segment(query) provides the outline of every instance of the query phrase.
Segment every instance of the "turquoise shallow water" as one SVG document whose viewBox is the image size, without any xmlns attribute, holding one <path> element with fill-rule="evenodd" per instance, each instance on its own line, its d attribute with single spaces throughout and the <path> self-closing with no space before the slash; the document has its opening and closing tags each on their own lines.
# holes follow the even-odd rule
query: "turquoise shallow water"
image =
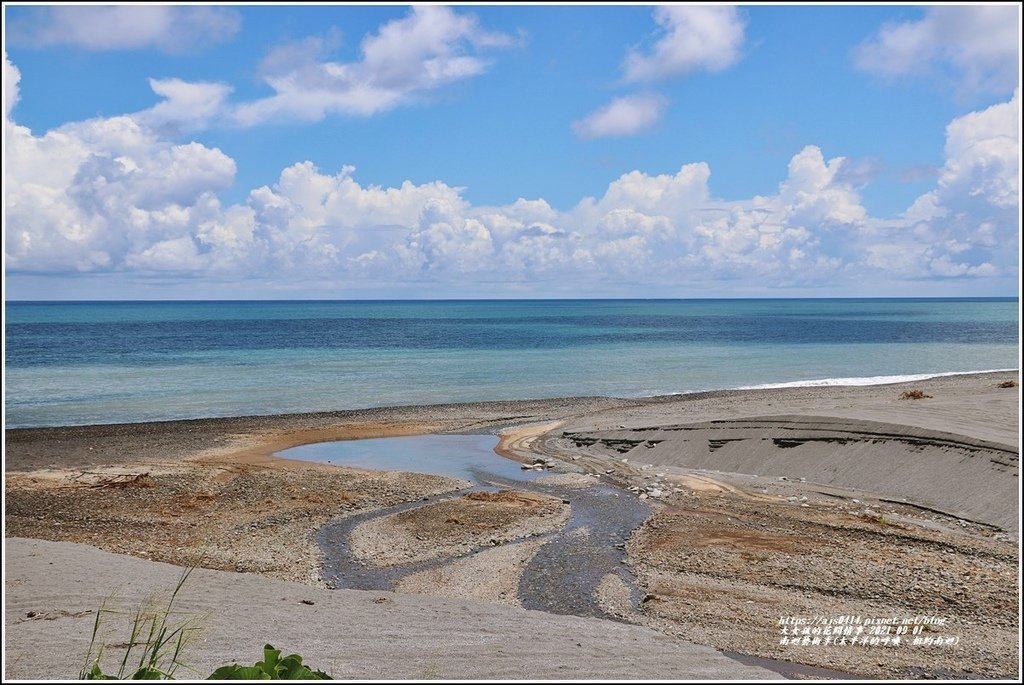
<svg viewBox="0 0 1024 685">
<path fill-rule="evenodd" d="M 433 302 L 211 302 L 7 303 L 5 307 L 5 409 L 7 426 L 65 425 L 330 410 L 393 405 L 588 395 L 641 396 L 772 384 L 822 382 L 874 382 L 912 375 L 1018 368 L 1018 300 L 1011 298 L 991 299 L 459 301 Z"/>
</svg>

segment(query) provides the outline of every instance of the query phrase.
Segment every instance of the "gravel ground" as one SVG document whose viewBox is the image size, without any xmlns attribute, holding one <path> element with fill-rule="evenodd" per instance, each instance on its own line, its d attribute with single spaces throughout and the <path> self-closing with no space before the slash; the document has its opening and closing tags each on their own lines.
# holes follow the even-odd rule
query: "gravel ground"
<svg viewBox="0 0 1024 685">
<path fill-rule="evenodd" d="M 808 508 L 781 498 L 775 503 L 725 495 L 677 495 L 638 530 L 629 543 L 629 560 L 647 591 L 638 622 L 658 627 L 684 638 L 727 650 L 776 659 L 788 659 L 871 678 L 943 677 L 948 678 L 1015 678 L 1019 672 L 1019 557 L 1015 545 L 992 539 L 990 530 L 980 527 L 963 528 L 951 533 L 914 525 L 908 512 L 901 519 L 863 513 L 871 508 L 829 498 L 810 499 Z M 780 618 L 788 616 L 831 620 L 841 616 L 870 618 L 938 616 L 946 623 L 928 627 L 922 637 L 957 639 L 955 646 L 826 646 L 781 644 Z"/>
<path fill-rule="evenodd" d="M 282 473 L 271 469 L 228 471 L 202 464 L 183 463 L 156 470 L 144 465 L 86 473 L 6 474 L 5 535 L 87 543 L 108 551 L 181 565 L 198 563 L 207 568 L 260 574 L 275 578 L 321 584 L 320 554 L 311 537 L 319 527 L 336 518 L 460 489 L 465 482 L 434 476 L 317 468 L 292 468 Z"/>
</svg>

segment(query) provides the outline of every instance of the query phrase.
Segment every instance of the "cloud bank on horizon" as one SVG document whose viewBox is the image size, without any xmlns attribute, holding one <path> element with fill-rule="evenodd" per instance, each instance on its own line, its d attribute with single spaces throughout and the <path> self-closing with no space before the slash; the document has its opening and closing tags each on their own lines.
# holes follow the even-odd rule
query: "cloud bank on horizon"
<svg viewBox="0 0 1024 685">
<path fill-rule="evenodd" d="M 358 171 L 341 160 L 329 170 L 303 159 L 281 169 L 275 182 L 250 188 L 239 202 L 221 199 L 235 185 L 240 164 L 203 136 L 224 128 L 252 131 L 341 117 L 367 121 L 402 108 L 428 108 L 459 84 L 493 77 L 505 52 L 530 49 L 530 36 L 485 26 L 477 16 L 460 8 L 417 6 L 363 36 L 354 60 L 332 60 L 326 38 L 311 37 L 278 44 L 253 69 L 271 93 L 248 99 L 227 82 L 152 75 L 148 83 L 159 101 L 141 111 L 69 121 L 40 133 L 16 122 L 23 75 L 4 53 L 5 265 L 9 298 L 30 298 L 65 292 L 124 298 L 126 285 L 147 296 L 432 296 L 716 296 L 764 294 L 1014 294 L 1018 277 L 1020 172 L 1019 8 L 1011 6 L 924 8 L 921 19 L 887 22 L 848 49 L 853 66 L 889 86 L 899 79 L 955 78 L 957 93 L 993 93 L 1000 101 L 956 116 L 946 125 L 943 158 L 929 188 L 894 216 L 872 217 L 861 196 L 875 175 L 871 164 L 806 141 L 795 150 L 775 191 L 735 200 L 714 196 L 708 162 L 682 159 L 676 172 L 657 174 L 635 169 L 610 180 L 603 192 L 558 209 L 541 196 L 492 205 L 469 202 L 466 189 L 438 180 L 387 187 L 358 181 Z M 698 75 L 710 80 L 759 57 L 747 38 L 753 22 L 734 7 L 670 6 L 651 10 L 647 42 L 622 45 L 619 71 L 603 77 L 620 94 L 582 118 L 563 120 L 564 132 L 581 147 L 606 138 L 623 142 L 656 131 L 663 119 L 688 106 L 660 88 Z M 88 51 L 155 50 L 170 54 L 244 34 L 244 18 L 233 10 L 192 7 L 123 6 L 114 8 L 50 8 L 27 23 L 18 42 L 38 51 L 61 45 Z"/>
</svg>

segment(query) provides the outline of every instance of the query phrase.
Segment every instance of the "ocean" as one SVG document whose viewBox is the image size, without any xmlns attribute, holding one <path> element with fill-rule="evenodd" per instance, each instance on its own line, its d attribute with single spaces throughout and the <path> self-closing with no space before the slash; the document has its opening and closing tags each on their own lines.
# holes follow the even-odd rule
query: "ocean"
<svg viewBox="0 0 1024 685">
<path fill-rule="evenodd" d="M 669 300 L 95 302 L 5 303 L 5 426 L 51 426 L 337 410 L 383 406 L 591 395 L 632 397 L 757 386 L 880 383 L 938 374 L 1018 368 L 1019 351 L 1018 299 L 1014 298 L 969 299 L 813 299 Z"/>
</svg>

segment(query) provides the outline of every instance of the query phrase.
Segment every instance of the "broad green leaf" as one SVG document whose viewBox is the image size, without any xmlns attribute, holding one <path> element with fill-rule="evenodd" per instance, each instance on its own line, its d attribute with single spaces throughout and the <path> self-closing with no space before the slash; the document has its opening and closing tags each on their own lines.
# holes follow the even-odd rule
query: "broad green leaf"
<svg viewBox="0 0 1024 685">
<path fill-rule="evenodd" d="M 210 680 L 267 680 L 272 678 L 262 669 L 255 666 L 241 666 L 237 664 L 220 667 L 211 674 L 207 679 Z"/>
<path fill-rule="evenodd" d="M 295 672 L 304 668 L 302 664 L 302 656 L 293 654 L 286 657 L 279 662 L 277 669 L 279 679 L 295 680 L 300 678 L 294 675 Z"/>
<path fill-rule="evenodd" d="M 129 679 L 134 680 L 152 680 L 173 679 L 169 674 L 157 668 L 150 666 L 145 666 L 138 669 L 131 675 Z"/>
<path fill-rule="evenodd" d="M 265 644 L 264 649 L 264 663 L 272 670 L 276 668 L 282 652 L 269 644 Z"/>
</svg>

